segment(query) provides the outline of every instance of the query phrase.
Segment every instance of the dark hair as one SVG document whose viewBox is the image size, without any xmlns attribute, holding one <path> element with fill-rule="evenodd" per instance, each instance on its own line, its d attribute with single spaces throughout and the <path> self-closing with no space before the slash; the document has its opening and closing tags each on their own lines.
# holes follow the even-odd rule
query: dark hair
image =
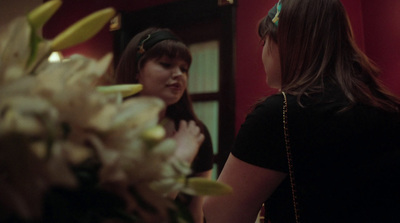
<svg viewBox="0 0 400 223">
<path fill-rule="evenodd" d="M 137 60 L 138 45 L 150 34 L 160 31 L 167 31 L 173 33 L 171 30 L 164 28 L 159 28 L 151 27 L 135 35 L 128 44 L 121 57 L 115 72 L 115 84 L 127 84 L 138 83 L 138 77 L 139 71 L 144 64 L 150 59 L 160 58 L 164 56 L 167 56 L 171 58 L 181 58 L 190 66 L 192 59 L 191 54 L 187 46 L 180 39 L 176 40 L 169 39 L 160 41 L 150 48 Z M 199 120 L 194 112 L 191 100 L 186 88 L 183 95 L 177 103 L 168 106 L 166 112 L 166 116 L 174 121 L 177 127 L 180 120 L 187 120 L 185 121 L 194 120 L 203 130 L 203 125 Z"/>
<path fill-rule="evenodd" d="M 145 39 L 149 34 L 155 33 L 159 31 L 167 31 L 173 33 L 171 30 L 164 28 L 159 28 L 151 27 L 139 33 L 133 37 L 130 41 L 122 54 L 115 73 L 115 78 L 116 84 L 121 84 L 138 83 L 138 79 L 137 76 L 140 69 L 143 65 L 146 62 L 150 59 L 157 59 L 162 57 L 167 56 L 171 58 L 182 58 L 190 66 L 192 59 L 190 52 L 188 48 L 180 39 L 176 40 L 169 39 L 161 41 L 156 44 L 149 49 L 142 55 L 138 61 L 137 55 L 139 43 Z"/>
<path fill-rule="evenodd" d="M 343 6 L 339 0 L 282 0 L 282 7 L 279 17 L 279 26 L 274 28 L 268 16 L 259 23 L 259 31 L 264 35 L 270 35 L 275 40 L 279 47 L 281 66 L 281 90 L 297 96 L 309 96 L 315 93 L 325 92 L 327 86 L 338 86 L 349 101 L 349 106 L 359 103 L 373 106 L 389 111 L 400 111 L 400 99 L 388 91 L 378 78 L 380 71 L 374 64 L 356 45 L 348 16 Z"/>
<path fill-rule="evenodd" d="M 262 41 L 264 41 L 269 37 L 271 37 L 267 39 L 270 41 L 272 41 L 277 44 L 278 40 L 277 39 L 277 26 L 274 25 L 271 18 L 268 15 L 262 19 L 259 23 L 258 30 L 258 34 Z"/>
</svg>

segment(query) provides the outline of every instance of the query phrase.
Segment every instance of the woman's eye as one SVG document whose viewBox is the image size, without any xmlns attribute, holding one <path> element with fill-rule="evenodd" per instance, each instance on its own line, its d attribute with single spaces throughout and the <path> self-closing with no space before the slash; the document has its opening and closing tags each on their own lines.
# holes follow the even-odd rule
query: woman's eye
<svg viewBox="0 0 400 223">
<path fill-rule="evenodd" d="M 182 72 L 182 73 L 186 73 L 187 75 L 188 71 L 188 68 L 184 67 L 183 67 L 181 68 L 180 68 Z"/>
<path fill-rule="evenodd" d="M 170 68 L 171 66 L 171 64 L 166 62 L 160 62 L 161 66 L 165 67 L 166 68 Z"/>
</svg>

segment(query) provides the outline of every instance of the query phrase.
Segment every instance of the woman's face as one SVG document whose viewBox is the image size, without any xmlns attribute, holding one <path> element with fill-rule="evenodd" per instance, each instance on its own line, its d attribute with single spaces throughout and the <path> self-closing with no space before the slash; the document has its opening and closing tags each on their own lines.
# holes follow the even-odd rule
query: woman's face
<svg viewBox="0 0 400 223">
<path fill-rule="evenodd" d="M 262 59 L 266 76 L 266 81 L 269 86 L 273 88 L 280 89 L 281 85 L 281 70 L 280 63 L 279 50 L 277 44 L 272 41 L 273 40 L 269 41 L 268 36 L 267 36 L 263 46 L 262 55 Z"/>
<path fill-rule="evenodd" d="M 161 98 L 168 105 L 172 105 L 179 101 L 187 87 L 187 82 L 189 65 L 183 60 L 179 58 L 170 58 L 166 56 L 162 56 L 164 57 L 151 59 L 147 60 L 138 74 L 139 83 L 143 85 L 143 90 L 139 93 L 144 96 L 153 96 Z"/>
</svg>

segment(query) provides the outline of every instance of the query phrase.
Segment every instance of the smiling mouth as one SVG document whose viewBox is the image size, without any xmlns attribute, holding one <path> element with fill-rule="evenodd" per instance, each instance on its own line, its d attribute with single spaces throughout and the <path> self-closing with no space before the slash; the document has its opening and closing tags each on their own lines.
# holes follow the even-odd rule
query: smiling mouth
<svg viewBox="0 0 400 223">
<path fill-rule="evenodd" d="M 168 84 L 167 87 L 177 90 L 179 90 L 183 87 L 179 84 L 177 83 L 175 84 Z"/>
</svg>

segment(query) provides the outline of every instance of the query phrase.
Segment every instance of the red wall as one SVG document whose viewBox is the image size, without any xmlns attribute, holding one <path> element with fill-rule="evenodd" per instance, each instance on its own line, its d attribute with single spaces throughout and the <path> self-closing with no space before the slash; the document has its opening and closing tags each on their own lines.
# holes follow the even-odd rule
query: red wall
<svg viewBox="0 0 400 223">
<path fill-rule="evenodd" d="M 400 73 L 399 75 L 400 67 L 400 0 L 362 0 L 363 15 L 365 35 L 366 49 L 367 55 L 378 64 L 382 71 L 382 79 L 386 85 L 398 95 L 400 95 Z"/>
<path fill-rule="evenodd" d="M 382 79 L 396 94 L 400 95 L 400 77 L 397 73 L 400 69 L 400 1 L 386 0 L 342 0 L 351 20 L 357 43 L 377 64 L 383 70 Z M 276 91 L 267 87 L 265 81 L 265 75 L 261 59 L 261 49 L 257 32 L 258 21 L 267 14 L 268 11 L 278 0 L 237 0 L 237 22 L 236 71 L 236 130 L 238 130 L 251 106 L 258 99 Z M 111 6 L 118 10 L 136 10 L 177 0 L 130 1 L 124 0 L 64 0 L 60 9 L 44 28 L 43 33 L 45 38 L 52 38 L 74 22 L 94 11 Z M 78 53 L 95 58 L 99 58 L 112 51 L 112 37 L 107 25 L 98 35 L 84 43 L 63 51 L 64 56 L 68 56 L 74 53 Z"/>
<path fill-rule="evenodd" d="M 266 79 L 261 58 L 261 52 L 262 48 L 260 44 L 260 40 L 258 36 L 258 21 L 265 16 L 269 9 L 278 1 L 272 0 L 254 0 L 250 1 L 246 0 L 238 0 L 237 18 L 236 21 L 237 36 L 236 75 L 236 130 L 238 130 L 245 117 L 248 112 L 251 105 L 255 103 L 257 99 L 274 91 L 266 85 Z"/>
</svg>

